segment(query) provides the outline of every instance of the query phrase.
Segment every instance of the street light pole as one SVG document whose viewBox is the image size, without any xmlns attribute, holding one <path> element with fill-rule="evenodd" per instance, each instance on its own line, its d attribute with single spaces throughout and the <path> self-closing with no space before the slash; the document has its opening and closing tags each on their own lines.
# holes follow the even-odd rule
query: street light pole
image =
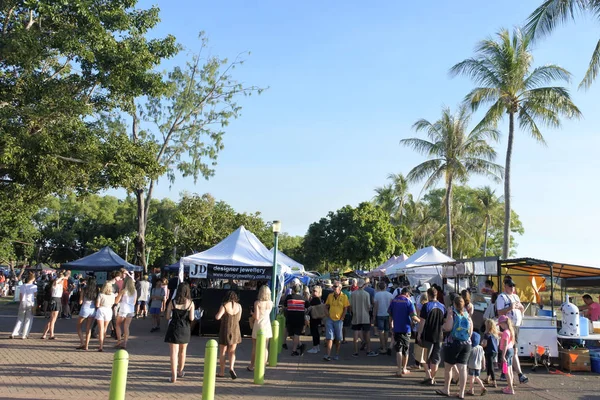
<svg viewBox="0 0 600 400">
<path fill-rule="evenodd" d="M 273 260 L 272 274 L 271 277 L 271 294 L 272 298 L 273 306 L 271 314 L 271 320 L 274 321 L 277 313 L 276 296 L 277 264 L 278 242 L 278 235 L 281 229 L 281 222 L 277 220 L 274 220 L 272 226 L 274 237 Z"/>
<path fill-rule="evenodd" d="M 128 247 L 130 240 L 129 236 L 128 238 L 127 236 L 125 239 L 126 244 L 126 248 L 125 261 L 129 262 L 128 261 Z"/>
</svg>

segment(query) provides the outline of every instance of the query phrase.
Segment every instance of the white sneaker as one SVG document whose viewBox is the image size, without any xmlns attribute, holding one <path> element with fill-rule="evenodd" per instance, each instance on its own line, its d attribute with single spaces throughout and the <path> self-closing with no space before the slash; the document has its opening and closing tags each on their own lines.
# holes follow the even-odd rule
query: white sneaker
<svg viewBox="0 0 600 400">
<path fill-rule="evenodd" d="M 311 349 L 307 351 L 307 353 L 314 354 L 319 353 L 320 351 L 320 349 L 318 347 L 315 347 L 311 348 Z"/>
</svg>

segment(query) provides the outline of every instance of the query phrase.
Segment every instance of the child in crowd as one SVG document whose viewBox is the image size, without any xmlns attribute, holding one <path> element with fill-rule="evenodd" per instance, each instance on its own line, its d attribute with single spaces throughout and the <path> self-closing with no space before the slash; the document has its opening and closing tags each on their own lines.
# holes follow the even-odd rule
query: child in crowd
<svg viewBox="0 0 600 400">
<path fill-rule="evenodd" d="M 485 362 L 487 369 L 487 377 L 485 381 L 486 384 L 491 384 L 495 389 L 497 386 L 494 368 L 494 361 L 498 353 L 498 340 L 499 334 L 496 323 L 493 319 L 486 319 L 484 324 L 485 328 L 482 343 L 482 347 L 484 348 Z"/>
<path fill-rule="evenodd" d="M 506 375 L 507 382 L 508 386 L 503 389 L 503 393 L 514 395 L 513 376 L 512 363 L 514 355 L 514 345 L 515 335 L 513 325 L 510 318 L 504 315 L 503 315 L 498 318 L 498 324 L 502 332 L 499 345 L 502 364 L 502 370 Z"/>
<path fill-rule="evenodd" d="M 480 378 L 481 371 L 486 365 L 486 361 L 484 357 L 484 350 L 480 343 L 480 334 L 474 331 L 471 336 L 472 349 L 471 350 L 468 362 L 468 371 L 470 386 L 469 394 L 474 396 L 474 383 L 476 382 L 481 388 L 481 394 L 482 396 L 486 394 L 487 390 Z"/>
</svg>

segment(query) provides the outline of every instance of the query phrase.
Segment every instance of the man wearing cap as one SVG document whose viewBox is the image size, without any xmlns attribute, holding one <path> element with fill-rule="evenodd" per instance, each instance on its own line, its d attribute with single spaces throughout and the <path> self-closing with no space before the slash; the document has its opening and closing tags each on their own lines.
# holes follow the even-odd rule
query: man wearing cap
<svg viewBox="0 0 600 400">
<path fill-rule="evenodd" d="M 371 306 L 370 294 L 364 290 L 366 284 L 364 279 L 359 279 L 357 282 L 357 289 L 352 294 L 350 302 L 352 313 L 352 328 L 354 335 L 354 350 L 353 357 L 358 357 L 359 353 L 358 340 L 360 335 L 362 338 L 362 342 L 366 345 L 368 357 L 378 356 L 378 353 L 371 351 L 370 342 L 370 337 L 371 319 L 369 313 Z"/>
<path fill-rule="evenodd" d="M 332 344 L 335 340 L 336 348 L 336 354 L 333 359 L 339 360 L 340 345 L 342 338 L 343 321 L 349 306 L 348 298 L 341 292 L 341 283 L 337 280 L 333 285 L 333 294 L 328 297 L 326 303 L 330 315 L 325 319 L 326 333 L 325 337 L 327 348 L 327 354 L 322 358 L 326 361 L 331 361 L 332 359 L 331 354 Z"/>
<path fill-rule="evenodd" d="M 403 376 L 410 373 L 406 368 L 408 361 L 408 353 L 410 344 L 411 322 L 417 323 L 420 321 L 416 314 L 415 306 L 410 299 L 410 288 L 403 288 L 398 296 L 393 299 L 389 307 L 388 311 L 390 318 L 390 323 L 394 333 L 397 367 L 397 376 Z"/>
<path fill-rule="evenodd" d="M 504 292 L 499 295 L 496 301 L 496 307 L 499 316 L 505 315 L 511 319 L 515 330 L 515 344 L 518 344 L 519 330 L 523 320 L 523 314 L 524 308 L 519 297 L 516 293 L 516 285 L 512 279 L 504 278 Z M 513 362 L 513 369 L 518 372 L 519 380 L 522 383 L 528 383 L 528 377 L 522 373 L 518 355 L 518 351 L 516 346 L 515 351 L 515 356 Z M 505 374 L 501 374 L 500 380 L 506 380 Z"/>
</svg>

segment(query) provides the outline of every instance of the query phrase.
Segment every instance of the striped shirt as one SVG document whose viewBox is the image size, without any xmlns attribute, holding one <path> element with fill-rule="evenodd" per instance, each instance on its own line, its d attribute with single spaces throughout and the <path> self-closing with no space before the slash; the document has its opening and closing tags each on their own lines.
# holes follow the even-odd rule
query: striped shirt
<svg viewBox="0 0 600 400">
<path fill-rule="evenodd" d="M 298 294 L 291 294 L 293 295 L 288 295 L 286 299 L 286 307 L 288 312 L 297 312 L 304 313 L 306 309 L 306 302 L 302 295 Z"/>
</svg>

